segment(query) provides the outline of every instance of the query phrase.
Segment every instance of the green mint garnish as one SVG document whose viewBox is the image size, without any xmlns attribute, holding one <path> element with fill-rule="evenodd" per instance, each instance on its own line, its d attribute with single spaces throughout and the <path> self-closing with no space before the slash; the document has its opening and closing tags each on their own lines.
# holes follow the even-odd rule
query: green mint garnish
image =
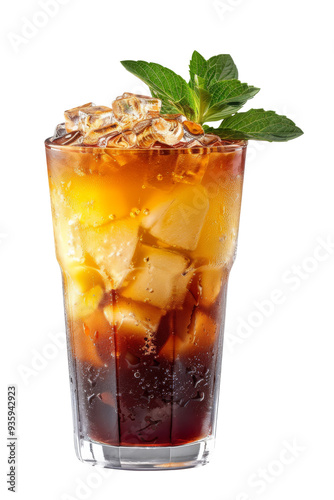
<svg viewBox="0 0 334 500">
<path fill-rule="evenodd" d="M 180 113 L 186 116 L 188 120 L 194 121 L 203 125 L 207 122 L 222 120 L 218 128 L 211 127 L 204 125 L 205 131 L 216 134 L 223 139 L 251 139 L 269 141 L 287 141 L 295 138 L 303 134 L 302 130 L 295 125 L 293 121 L 284 116 L 278 115 L 273 111 L 265 111 L 261 109 L 252 109 L 246 112 L 238 113 L 242 106 L 259 92 L 259 88 L 238 81 L 238 70 L 231 56 L 226 54 L 214 56 L 207 60 L 195 50 L 189 63 L 190 78 L 189 83 L 171 70 L 158 64 L 141 61 L 121 61 L 124 67 L 148 85 L 153 96 L 162 100 L 162 113 Z"/>
</svg>

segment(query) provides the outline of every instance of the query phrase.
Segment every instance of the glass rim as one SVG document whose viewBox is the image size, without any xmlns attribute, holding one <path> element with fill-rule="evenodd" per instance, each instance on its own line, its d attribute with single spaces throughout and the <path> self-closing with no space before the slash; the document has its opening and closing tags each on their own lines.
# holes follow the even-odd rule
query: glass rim
<svg viewBox="0 0 334 500">
<path fill-rule="evenodd" d="M 219 146 L 198 146 L 190 148 L 182 147 L 141 148 L 118 148 L 107 146 L 102 147 L 98 146 L 70 145 L 63 145 L 52 143 L 52 137 L 48 137 L 44 142 L 46 149 L 71 152 L 101 154 L 99 153 L 107 151 L 109 155 L 113 152 L 117 155 L 135 151 L 137 153 L 143 154 L 149 152 L 156 155 L 161 154 L 167 155 L 168 154 L 197 154 L 201 153 L 206 154 L 213 152 L 233 152 L 242 150 L 246 148 L 248 144 L 248 140 L 236 140 L 226 141 L 226 143 Z"/>
</svg>

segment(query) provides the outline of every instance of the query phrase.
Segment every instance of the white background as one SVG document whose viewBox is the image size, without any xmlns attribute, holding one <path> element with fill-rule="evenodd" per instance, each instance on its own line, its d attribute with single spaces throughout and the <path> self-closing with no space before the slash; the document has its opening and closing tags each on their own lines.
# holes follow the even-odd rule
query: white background
<svg viewBox="0 0 334 500">
<path fill-rule="evenodd" d="M 2 64 L 0 224 L 1 300 L 1 357 L 0 470 L 1 498 L 12 498 L 6 490 L 6 385 L 18 384 L 18 499 L 47 500 L 125 498 L 252 500 L 333 498 L 334 436 L 333 292 L 334 244 L 318 252 L 319 241 L 334 241 L 333 198 L 332 13 L 330 0 L 295 0 L 188 0 L 112 2 L 108 0 L 59 0 L 57 13 L 44 17 L 39 0 L 18 0 L 1 4 Z M 220 53 L 230 53 L 239 67 L 240 79 L 263 89 L 250 104 L 289 115 L 305 132 L 304 137 L 282 144 L 250 143 L 248 158 L 240 230 L 238 256 L 230 277 L 226 334 L 216 452 L 211 464 L 199 469 L 164 472 L 109 471 L 104 478 L 100 470 L 80 463 L 74 453 L 66 352 L 49 337 L 64 332 L 61 279 L 54 251 L 43 139 L 51 135 L 56 124 L 62 120 L 62 110 L 90 101 L 106 105 L 124 90 L 141 93 L 146 89 L 118 63 L 123 59 L 141 59 L 162 63 L 186 77 L 189 58 L 195 48 L 207 57 Z M 25 18 L 41 25 L 24 41 L 18 39 L 15 51 L 13 34 L 21 36 Z M 269 301 L 275 288 L 281 291 L 281 304 L 267 306 L 267 317 L 258 312 L 258 302 Z M 55 357 L 39 364 L 38 369 L 22 377 L 22 370 L 36 368 L 36 353 Z M 288 443 L 296 448 L 295 456 L 284 451 Z"/>
</svg>

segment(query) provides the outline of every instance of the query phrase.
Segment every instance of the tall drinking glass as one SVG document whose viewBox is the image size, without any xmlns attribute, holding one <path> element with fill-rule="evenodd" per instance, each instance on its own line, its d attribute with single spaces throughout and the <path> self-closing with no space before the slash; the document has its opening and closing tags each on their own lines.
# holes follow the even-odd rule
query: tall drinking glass
<svg viewBox="0 0 334 500">
<path fill-rule="evenodd" d="M 246 141 L 232 141 L 217 147 L 179 148 L 140 150 L 56 145 L 47 139 L 46 149 L 57 259 L 61 267 L 65 301 L 69 364 L 76 449 L 79 460 L 106 467 L 142 470 L 185 468 L 204 464 L 208 461 L 214 438 L 219 392 L 227 282 L 235 254 L 238 230 L 246 148 Z"/>
</svg>

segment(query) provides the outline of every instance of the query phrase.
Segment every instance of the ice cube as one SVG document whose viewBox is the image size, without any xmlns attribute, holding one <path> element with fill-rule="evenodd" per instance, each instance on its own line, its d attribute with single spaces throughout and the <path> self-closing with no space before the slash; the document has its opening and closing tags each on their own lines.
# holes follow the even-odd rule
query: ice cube
<svg viewBox="0 0 334 500">
<path fill-rule="evenodd" d="M 198 303 L 191 291 L 187 291 L 187 292 L 182 308 L 174 312 L 174 332 L 180 339 L 184 340 L 189 333 L 191 325 Z"/>
<path fill-rule="evenodd" d="M 51 197 L 53 216 L 54 234 L 55 238 L 57 258 L 60 264 L 65 268 L 69 265 L 80 264 L 84 263 L 84 255 L 79 221 L 75 214 L 68 205 L 66 197 L 62 190 L 58 189 L 55 187 L 51 187 L 50 193 Z"/>
<path fill-rule="evenodd" d="M 152 122 L 145 128 L 139 133 L 138 132 L 137 139 L 137 145 L 140 147 L 145 148 L 149 148 L 154 145 L 157 140 L 157 135 L 154 130 L 152 126 Z"/>
<path fill-rule="evenodd" d="M 164 345 L 162 347 L 159 352 L 159 356 L 164 357 L 167 361 L 171 362 L 173 361 L 175 356 L 176 356 L 176 343 L 180 343 L 180 341 L 176 338 L 174 334 L 172 333 L 168 338 Z"/>
<path fill-rule="evenodd" d="M 64 267 L 64 271 L 71 279 L 74 285 L 80 293 L 84 293 L 88 291 L 98 285 L 102 287 L 104 286 L 103 278 L 97 269 L 88 265 L 84 264 L 80 264 L 73 262 L 68 262 Z"/>
<path fill-rule="evenodd" d="M 170 203 L 166 198 L 163 202 L 150 209 L 150 215 L 143 219 L 143 225 L 155 238 L 172 246 L 189 250 L 195 250 L 199 240 L 201 232 L 209 207 L 209 201 L 206 190 L 203 186 L 183 186 L 179 185 L 169 195 Z"/>
<path fill-rule="evenodd" d="M 163 151 L 163 154 L 153 149 L 151 151 L 151 155 L 148 159 L 147 166 L 145 173 L 145 178 L 143 185 L 146 187 L 158 189 L 158 194 L 162 194 L 162 191 L 171 191 L 175 186 L 175 182 L 173 175 L 177 157 L 175 150 L 173 148 Z"/>
<path fill-rule="evenodd" d="M 115 123 L 107 127 L 97 130 L 92 130 L 87 133 L 83 136 L 83 144 L 88 145 L 97 145 L 100 140 L 105 138 L 105 137 L 109 136 L 109 137 L 120 133 L 121 129 L 120 125 L 117 123 Z"/>
<path fill-rule="evenodd" d="M 162 118 L 153 121 L 153 125 L 157 135 L 157 141 L 167 145 L 174 145 L 181 141 L 184 133 L 182 125 L 178 120 L 165 120 Z"/>
<path fill-rule="evenodd" d="M 91 335 L 91 331 L 85 325 L 81 320 L 77 322 L 71 324 L 73 333 L 71 336 L 71 346 L 74 358 L 84 363 L 88 363 L 96 368 L 100 368 L 104 365 L 98 353 L 95 343 L 94 339 Z"/>
<path fill-rule="evenodd" d="M 204 307 L 209 307 L 213 305 L 217 299 L 221 289 L 224 278 L 227 279 L 226 272 L 223 268 L 216 268 L 208 266 L 203 266 L 197 269 L 196 269 L 191 286 L 191 289 L 199 304 Z"/>
<path fill-rule="evenodd" d="M 185 297 L 188 292 L 188 288 L 193 278 L 194 271 L 192 267 L 188 267 L 178 278 L 176 281 L 175 286 L 173 301 L 173 307 L 177 309 L 183 307 Z"/>
<path fill-rule="evenodd" d="M 84 293 L 79 292 L 77 287 L 72 280 L 67 277 L 65 280 L 65 299 L 67 306 L 67 312 L 69 316 L 73 319 L 85 318 L 94 312 L 97 308 L 104 294 L 103 288 L 99 285 L 95 286 L 86 292 Z"/>
<path fill-rule="evenodd" d="M 212 354 L 219 335 L 219 328 L 209 315 L 208 315 L 197 306 L 194 298 L 188 295 L 185 301 L 184 310 L 173 312 L 173 331 L 159 352 L 159 356 L 163 357 L 169 361 L 173 361 L 181 356 L 196 358 L 199 354 L 201 355 L 205 354 L 210 356 L 210 350 Z"/>
<path fill-rule="evenodd" d="M 158 192 L 150 197 L 145 203 L 145 213 L 141 224 L 145 229 L 149 229 L 163 216 L 170 206 L 175 200 L 175 194 L 173 190 L 173 193 L 164 193 Z"/>
<path fill-rule="evenodd" d="M 161 100 L 147 96 L 143 96 L 129 93 L 124 93 L 121 97 L 117 98 L 112 104 L 113 111 L 116 119 L 126 126 L 132 126 L 136 121 L 141 120 L 148 116 L 158 116 L 161 106 Z"/>
<path fill-rule="evenodd" d="M 158 119 L 153 119 L 151 125 L 147 126 L 143 131 L 138 134 L 137 139 L 138 146 L 147 148 L 152 146 L 155 142 L 159 142 L 163 144 L 169 145 L 173 145 L 178 143 L 182 139 L 183 135 L 183 128 L 181 123 L 177 120 L 166 120 L 162 118 L 156 118 Z"/>
<path fill-rule="evenodd" d="M 177 151 L 173 148 L 164 151 L 155 157 L 156 151 L 152 149 L 152 159 L 149 160 L 149 167 L 146 171 L 144 185 L 147 187 L 155 188 L 160 191 L 170 191 L 175 187 L 176 183 L 183 183 L 195 185 L 200 184 L 206 171 L 209 160 L 209 155 L 199 142 L 200 151 Z M 187 143 L 184 143 L 184 147 L 188 147 Z"/>
<path fill-rule="evenodd" d="M 86 104 L 64 111 L 65 121 L 65 125 L 67 132 L 72 132 L 78 130 L 79 118 L 79 112 L 81 111 L 85 111 L 86 108 L 89 108 L 95 105 L 91 102 Z"/>
<path fill-rule="evenodd" d="M 66 201 L 73 211 L 73 212 L 82 225 L 96 227 L 116 219 L 129 215 L 131 208 L 127 200 L 127 194 L 120 190 L 118 186 L 113 183 L 104 176 L 93 174 L 91 175 L 73 175 L 70 181 L 64 188 L 64 193 Z"/>
<path fill-rule="evenodd" d="M 122 97 L 123 99 L 126 98 L 130 98 L 135 97 L 139 99 L 143 108 L 145 116 L 146 115 L 152 116 L 159 115 L 161 107 L 161 100 L 156 98 L 154 98 L 151 96 L 140 95 L 131 93 L 124 93 Z"/>
<path fill-rule="evenodd" d="M 93 258 L 102 274 L 107 276 L 111 283 L 111 287 L 115 289 L 119 288 L 122 284 L 125 278 L 131 269 L 131 263 L 137 244 L 139 222 L 133 219 L 126 219 L 109 223 L 95 229 L 90 229 L 85 232 L 85 248 L 89 255 Z"/>
<path fill-rule="evenodd" d="M 207 352 L 214 347 L 219 331 L 214 321 L 204 312 L 200 309 L 196 308 L 193 313 L 190 324 L 186 331 L 179 330 L 182 335 L 177 334 L 175 337 L 175 355 L 193 356 L 198 353 L 202 352 Z"/>
<path fill-rule="evenodd" d="M 115 116 L 118 121 L 125 123 L 130 123 L 144 118 L 145 114 L 140 100 L 136 96 L 126 97 L 124 99 L 123 95 L 122 97 L 116 99 L 112 104 L 112 108 Z"/>
<path fill-rule="evenodd" d="M 135 123 L 132 128 L 132 131 L 137 135 L 144 131 L 147 128 L 151 126 L 153 119 L 154 118 L 147 118 L 149 119 L 142 120 Z"/>
<path fill-rule="evenodd" d="M 205 263 L 215 267 L 229 267 L 232 265 L 235 253 L 237 240 L 239 219 L 241 201 L 242 177 L 231 179 L 227 175 L 217 186 L 216 195 L 210 197 L 210 207 L 207 216 L 206 223 L 202 230 L 198 244 L 192 255 L 195 260 L 199 260 L 203 264 Z"/>
<path fill-rule="evenodd" d="M 74 131 L 72 132 L 64 134 L 66 135 L 54 136 L 51 138 L 51 142 L 58 145 L 79 145 L 82 143 L 83 139 L 82 133 L 78 131 Z"/>
<path fill-rule="evenodd" d="M 141 336 L 148 330 L 152 332 L 156 332 L 163 313 L 160 309 L 147 304 L 139 303 L 122 297 L 118 297 L 113 304 L 107 305 L 104 309 L 104 313 L 109 323 L 117 328 L 117 332 L 123 332 L 129 335 L 133 334 Z"/>
<path fill-rule="evenodd" d="M 84 333 L 91 339 L 102 362 L 110 363 L 110 358 L 115 356 L 115 331 L 112 325 L 110 325 L 105 316 L 102 308 L 98 308 L 90 315 L 84 318 Z"/>
<path fill-rule="evenodd" d="M 152 306 L 148 304 L 137 303 L 119 296 L 116 303 L 104 307 L 104 314 L 108 321 L 115 329 L 118 341 L 118 350 L 122 353 L 131 353 L 136 356 L 151 354 L 155 354 L 156 344 L 156 335 L 163 312 L 161 309 Z"/>
<path fill-rule="evenodd" d="M 160 117 L 166 120 L 177 120 L 181 123 L 183 123 L 186 119 L 186 117 L 184 115 L 180 114 L 160 114 Z"/>
<path fill-rule="evenodd" d="M 199 184 L 202 180 L 207 168 L 209 160 L 209 155 L 206 150 L 197 153 L 197 154 L 191 151 L 183 151 L 178 154 L 176 159 L 176 163 L 173 174 L 173 179 L 177 182 L 185 183 L 190 184 Z M 188 148 L 195 147 L 198 143 L 201 148 L 201 144 L 197 141 L 192 141 L 185 146 Z M 196 142 L 197 144 L 192 144 L 192 143 Z"/>
<path fill-rule="evenodd" d="M 66 131 L 65 123 L 61 123 L 57 125 L 53 135 L 52 139 L 56 139 L 62 137 L 67 134 L 67 129 Z"/>
<path fill-rule="evenodd" d="M 216 300 L 220 292 L 222 286 L 222 282 L 224 277 L 224 270 L 221 268 L 205 268 L 201 270 L 200 278 L 200 282 L 202 290 L 202 295 L 201 304 L 205 307 L 210 307 Z"/>
<path fill-rule="evenodd" d="M 128 283 L 122 291 L 122 295 L 135 301 L 144 302 L 162 309 L 166 309 L 173 308 L 183 300 L 187 290 L 187 285 L 190 278 L 186 272 L 189 261 L 182 255 L 172 251 L 164 249 L 160 249 L 139 243 L 134 264 L 135 268 L 127 280 Z"/>
<path fill-rule="evenodd" d="M 222 141 L 219 136 L 218 136 L 214 134 L 206 134 L 200 138 L 200 140 L 203 146 L 207 147 L 211 147 L 218 146 L 222 145 Z"/>
<path fill-rule="evenodd" d="M 192 139 L 184 143 L 179 143 L 183 145 L 181 146 L 188 149 L 193 148 L 203 148 L 203 144 L 197 139 Z"/>
<path fill-rule="evenodd" d="M 204 312 L 200 309 L 196 309 L 194 316 L 194 321 L 193 321 L 190 329 L 188 342 L 198 349 L 201 350 L 205 349 L 213 345 L 219 332 L 219 329 L 214 321 Z"/>
<path fill-rule="evenodd" d="M 83 109 L 79 110 L 79 114 L 78 129 L 84 133 L 94 130 L 103 129 L 111 125 L 116 121 L 111 108 L 104 106 L 90 106 Z"/>
<path fill-rule="evenodd" d="M 101 137 L 98 141 L 98 146 L 103 147 L 109 146 L 115 148 L 127 149 L 136 146 L 136 134 L 129 130 L 121 133 L 114 133 Z"/>
</svg>

